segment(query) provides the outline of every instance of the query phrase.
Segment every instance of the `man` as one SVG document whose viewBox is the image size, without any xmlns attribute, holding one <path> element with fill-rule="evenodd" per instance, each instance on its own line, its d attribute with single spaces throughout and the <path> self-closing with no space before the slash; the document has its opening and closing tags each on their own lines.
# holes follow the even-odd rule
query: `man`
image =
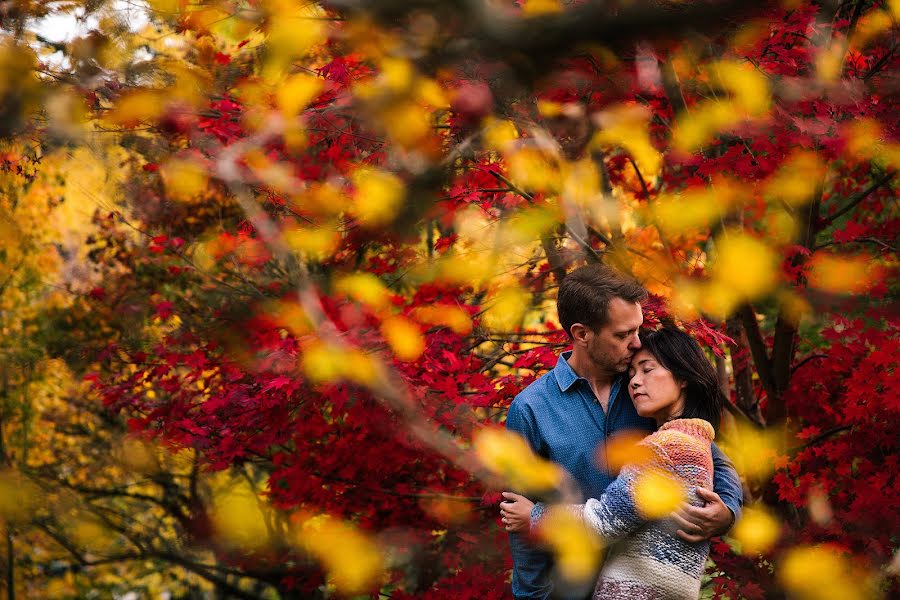
<svg viewBox="0 0 900 600">
<path fill-rule="evenodd" d="M 643 322 L 641 303 L 647 293 L 637 282 L 602 264 L 593 264 L 576 269 L 561 282 L 557 304 L 560 323 L 571 339 L 573 350 L 562 353 L 555 368 L 531 384 L 514 399 L 507 416 L 507 428 L 523 436 L 537 454 L 561 465 L 572 475 L 584 498 L 599 497 L 614 478 L 603 465 L 596 464 L 598 452 L 616 432 L 627 430 L 655 431 L 655 421 L 638 415 L 627 392 L 627 372 L 632 356 L 641 346 L 637 333 Z M 707 503 L 704 507 L 688 507 L 672 516 L 679 526 L 678 535 L 688 541 L 700 541 L 726 532 L 740 514 L 743 497 L 738 476 L 729 460 L 713 445 L 715 492 L 699 488 L 696 494 Z M 546 599 L 554 592 L 551 580 L 552 555 L 530 544 L 525 533 L 516 533 L 504 509 L 516 495 L 504 492 L 507 501 L 501 503 L 501 514 L 509 532 L 513 563 L 512 592 L 517 599 Z"/>
</svg>

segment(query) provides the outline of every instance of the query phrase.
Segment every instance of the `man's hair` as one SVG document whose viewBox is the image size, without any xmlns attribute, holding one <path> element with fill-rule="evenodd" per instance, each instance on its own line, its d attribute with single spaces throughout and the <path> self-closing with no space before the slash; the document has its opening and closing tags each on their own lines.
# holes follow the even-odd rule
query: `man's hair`
<svg viewBox="0 0 900 600">
<path fill-rule="evenodd" d="M 686 383 L 684 408 L 679 418 L 697 418 L 706 420 L 718 431 L 721 413 L 725 405 L 726 399 L 721 388 L 717 372 L 697 342 L 689 335 L 674 327 L 668 326 L 654 331 L 644 330 L 639 333 L 643 351 L 647 351 L 678 380 Z"/>
<path fill-rule="evenodd" d="M 646 290 L 635 280 L 604 264 L 597 263 L 583 266 L 569 273 L 561 282 L 557 299 L 558 318 L 564 330 L 571 337 L 571 328 L 573 324 L 580 323 L 595 331 L 607 324 L 609 303 L 614 298 L 620 298 L 625 301 L 635 303 L 643 301 L 647 295 Z"/>
</svg>

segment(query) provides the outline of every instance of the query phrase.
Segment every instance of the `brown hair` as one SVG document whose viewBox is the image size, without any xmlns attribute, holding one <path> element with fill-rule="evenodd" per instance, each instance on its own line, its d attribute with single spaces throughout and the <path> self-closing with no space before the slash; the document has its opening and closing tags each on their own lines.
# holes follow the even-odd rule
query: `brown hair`
<svg viewBox="0 0 900 600">
<path fill-rule="evenodd" d="M 637 281 L 604 264 L 596 263 L 583 266 L 571 272 L 562 280 L 557 297 L 557 307 L 559 320 L 564 330 L 571 337 L 571 326 L 576 323 L 581 323 L 595 331 L 607 324 L 610 299 L 617 298 L 630 302 L 640 302 L 646 298 L 647 292 Z"/>
</svg>

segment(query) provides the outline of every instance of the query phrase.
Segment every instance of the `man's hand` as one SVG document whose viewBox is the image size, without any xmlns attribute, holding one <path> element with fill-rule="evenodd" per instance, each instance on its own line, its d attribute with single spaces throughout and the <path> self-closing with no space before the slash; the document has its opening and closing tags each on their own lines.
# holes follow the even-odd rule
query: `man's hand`
<svg viewBox="0 0 900 600">
<path fill-rule="evenodd" d="M 677 534 L 683 540 L 694 543 L 704 541 L 726 532 L 731 526 L 733 522 L 733 515 L 730 510 L 722 501 L 719 495 L 710 490 L 699 487 L 695 491 L 701 500 L 705 501 L 705 506 L 697 507 L 685 503 L 680 506 L 679 510 L 672 514 L 673 519 L 679 527 Z"/>
<path fill-rule="evenodd" d="M 507 499 L 500 503 L 502 521 L 507 532 L 519 532 L 528 531 L 530 527 L 530 516 L 534 503 L 524 496 L 510 492 L 502 492 L 502 496 Z"/>
</svg>

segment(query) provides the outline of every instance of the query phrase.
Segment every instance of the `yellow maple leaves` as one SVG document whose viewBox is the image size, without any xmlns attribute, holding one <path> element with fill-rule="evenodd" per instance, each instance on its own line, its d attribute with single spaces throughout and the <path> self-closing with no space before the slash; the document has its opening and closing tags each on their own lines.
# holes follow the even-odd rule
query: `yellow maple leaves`
<svg viewBox="0 0 900 600">
<path fill-rule="evenodd" d="M 539 493 L 553 490 L 562 483 L 563 473 L 561 467 L 537 456 L 523 438 L 517 434 L 504 429 L 492 428 L 484 428 L 475 433 L 473 441 L 475 451 L 479 459 L 490 471 L 504 479 L 512 488 L 526 493 L 531 492 Z"/>
<path fill-rule="evenodd" d="M 691 152 L 709 142 L 715 134 L 727 129 L 743 120 L 762 117 L 768 112 L 771 102 L 771 94 L 770 87 L 765 75 L 748 63 L 729 60 L 723 60 L 708 65 L 704 70 L 712 85 L 727 92 L 728 97 L 706 100 L 678 116 L 673 127 L 672 144 L 675 149 L 686 152 Z"/>
</svg>

